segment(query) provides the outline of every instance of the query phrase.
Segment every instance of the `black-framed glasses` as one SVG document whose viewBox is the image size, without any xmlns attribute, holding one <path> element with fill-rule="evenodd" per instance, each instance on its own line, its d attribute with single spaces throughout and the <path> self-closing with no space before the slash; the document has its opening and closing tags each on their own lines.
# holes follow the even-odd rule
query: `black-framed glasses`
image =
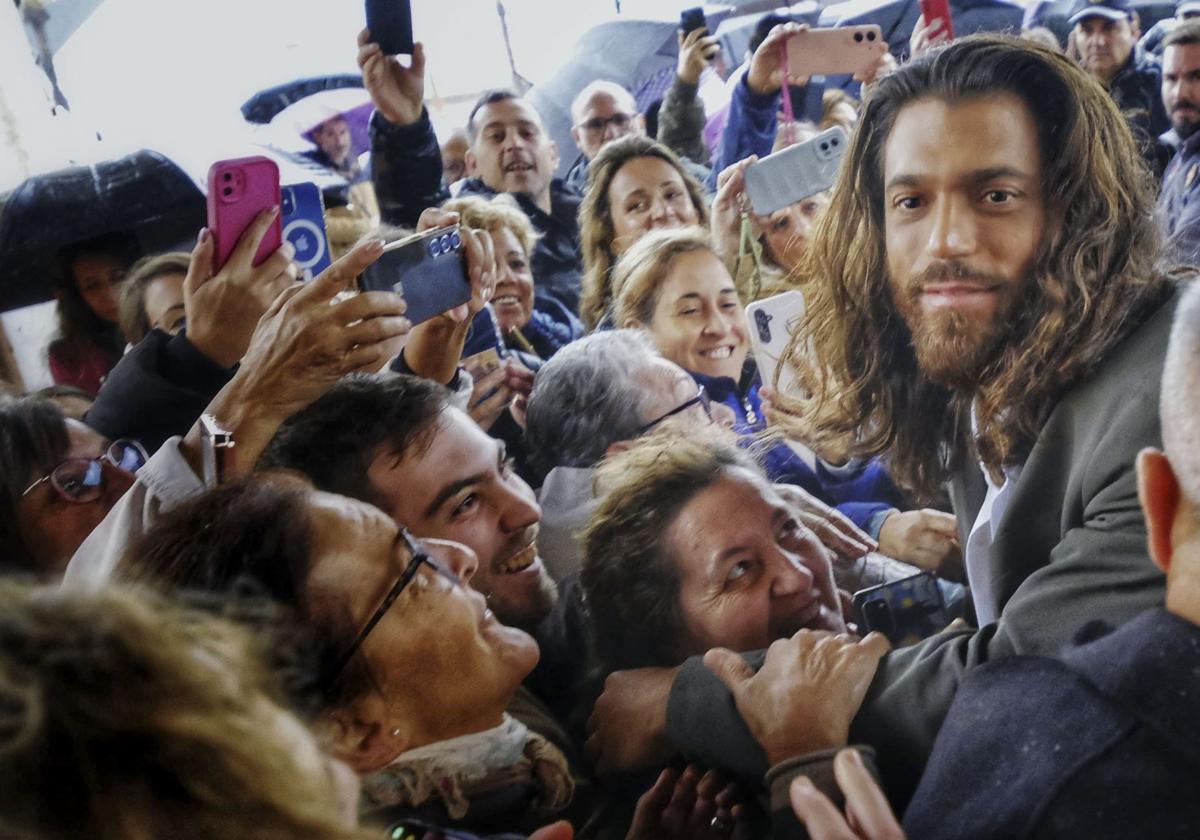
<svg viewBox="0 0 1200 840">
<path fill-rule="evenodd" d="M 600 117 L 595 117 L 578 124 L 580 129 L 591 134 L 598 134 L 604 132 L 610 124 L 623 131 L 629 128 L 634 119 L 634 115 L 621 112 L 606 118 Z"/>
<path fill-rule="evenodd" d="M 25 496 L 47 481 L 61 497 L 72 503 L 89 503 L 99 498 L 104 488 L 103 462 L 107 462 L 113 466 L 134 474 L 148 461 L 148 455 L 138 442 L 126 439 L 119 439 L 111 444 L 102 455 L 96 458 L 70 458 L 59 463 L 46 475 L 33 482 L 21 495 Z"/>
<path fill-rule="evenodd" d="M 351 659 L 407 586 L 416 576 L 422 564 L 428 564 L 433 571 L 450 581 L 455 587 L 461 584 L 459 577 L 449 568 L 430 554 L 408 529 L 401 527 L 399 535 L 411 553 L 411 560 L 375 610 L 351 643 L 335 662 L 328 680 L 328 685 L 333 686 Z"/>
<path fill-rule="evenodd" d="M 701 406 L 710 422 L 714 420 L 711 407 L 711 401 L 704 387 L 700 385 L 696 396 L 653 420 L 643 425 L 636 430 L 635 437 L 644 434 L 659 424 L 697 405 Z"/>
</svg>

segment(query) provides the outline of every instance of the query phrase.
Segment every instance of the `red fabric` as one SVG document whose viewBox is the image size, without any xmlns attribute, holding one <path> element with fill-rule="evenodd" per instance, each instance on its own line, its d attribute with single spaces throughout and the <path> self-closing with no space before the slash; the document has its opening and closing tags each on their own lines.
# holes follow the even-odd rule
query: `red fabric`
<svg viewBox="0 0 1200 840">
<path fill-rule="evenodd" d="M 56 342 L 50 346 L 48 353 L 49 366 L 55 384 L 72 385 L 78 387 L 94 395 L 98 393 L 103 382 L 109 372 L 115 365 L 119 357 L 94 344 L 80 359 L 68 361 L 64 347 Z"/>
</svg>

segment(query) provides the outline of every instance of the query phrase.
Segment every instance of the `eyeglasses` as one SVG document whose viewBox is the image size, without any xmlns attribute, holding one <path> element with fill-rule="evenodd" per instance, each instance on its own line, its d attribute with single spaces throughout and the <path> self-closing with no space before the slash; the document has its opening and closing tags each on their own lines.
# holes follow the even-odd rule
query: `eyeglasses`
<svg viewBox="0 0 1200 840">
<path fill-rule="evenodd" d="M 416 576 L 422 564 L 428 564 L 434 572 L 442 576 L 455 586 L 459 586 L 461 582 L 458 576 L 450 569 L 427 552 L 422 544 L 405 528 L 401 528 L 399 535 L 406 545 L 412 556 L 409 563 L 385 596 L 378 607 L 358 633 L 353 641 L 334 663 L 327 685 L 333 686 L 351 659 L 407 586 Z"/>
<path fill-rule="evenodd" d="M 134 474 L 148 461 L 148 455 L 139 443 L 133 440 L 121 439 L 112 443 L 102 455 L 96 458 L 70 458 L 59 463 L 46 475 L 33 482 L 20 496 L 25 496 L 47 481 L 61 497 L 72 503 L 89 503 L 99 498 L 104 488 L 104 477 L 103 462 L 107 462 L 113 466 Z"/>
<path fill-rule="evenodd" d="M 595 117 L 581 123 L 577 127 L 590 134 L 599 134 L 605 131 L 610 124 L 623 131 L 629 128 L 635 116 L 625 113 L 617 113 L 607 118 Z"/>
<path fill-rule="evenodd" d="M 701 406 L 709 421 L 713 421 L 713 417 L 710 398 L 703 386 L 698 386 L 697 396 L 687 401 L 637 429 L 635 436 L 644 434 L 657 425 L 697 405 Z"/>
</svg>

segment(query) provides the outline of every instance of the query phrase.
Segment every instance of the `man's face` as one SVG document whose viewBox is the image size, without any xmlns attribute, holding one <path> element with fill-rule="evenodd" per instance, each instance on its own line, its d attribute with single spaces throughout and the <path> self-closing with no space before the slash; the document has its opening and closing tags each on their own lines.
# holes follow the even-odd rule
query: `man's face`
<svg viewBox="0 0 1200 840">
<path fill-rule="evenodd" d="M 1173 45 L 1166 48 L 1163 55 L 1162 82 L 1162 96 L 1165 109 L 1177 134 L 1186 139 L 1200 127 L 1200 44 Z"/>
<path fill-rule="evenodd" d="M 694 655 L 718 646 L 738 651 L 763 649 L 776 639 L 789 637 L 802 628 L 840 632 L 846 629 L 828 552 L 812 532 L 797 521 L 788 506 L 761 477 L 736 469 L 694 495 L 664 532 L 663 550 L 676 564 L 680 579 L 680 602 L 687 634 L 679 652 Z"/>
<path fill-rule="evenodd" d="M 313 131 L 313 135 L 319 147 L 334 163 L 341 164 L 351 152 L 351 134 L 348 125 L 344 118 L 336 117 L 327 121 Z"/>
<path fill-rule="evenodd" d="M 556 144 L 545 134 L 540 118 L 532 106 L 521 100 L 511 99 L 486 105 L 476 113 L 474 123 L 478 132 L 475 141 L 467 155 L 468 174 L 479 178 L 489 187 L 497 192 L 524 193 L 536 199 L 547 194 L 559 160 Z"/>
<path fill-rule="evenodd" d="M 1081 19 L 1074 27 L 1075 44 L 1079 51 L 1085 69 L 1105 83 L 1111 80 L 1129 59 L 1140 34 L 1136 20 L 1126 19 L 1115 21 L 1098 16 Z"/>
<path fill-rule="evenodd" d="M 441 147 L 441 152 L 444 176 L 447 183 L 451 184 L 465 177 L 466 173 L 466 156 L 469 146 L 465 135 L 455 132 Z"/>
<path fill-rule="evenodd" d="M 696 398 L 698 394 L 698 385 L 691 375 L 678 365 L 664 358 L 654 358 L 634 377 L 644 394 L 641 410 L 641 420 L 643 424 L 653 423 Z M 715 423 L 726 428 L 731 428 L 735 420 L 732 409 L 722 403 L 715 402 L 710 404 L 711 418 L 698 403 L 685 410 L 670 416 L 662 422 L 672 424 L 682 434 L 687 434 L 689 429 L 701 429 Z"/>
<path fill-rule="evenodd" d="M 984 366 L 993 358 L 1029 280 L 1045 222 L 1038 130 L 1027 107 L 1013 94 L 1001 94 L 952 103 L 934 99 L 919 100 L 901 108 L 884 148 L 884 222 L 889 285 L 893 300 L 910 331 L 918 362 L 925 376 L 953 388 L 974 389 Z"/>
<path fill-rule="evenodd" d="M 590 162 L 603 147 L 614 140 L 624 136 L 644 134 L 644 123 L 631 98 L 623 101 L 607 91 L 597 91 L 585 104 L 575 119 L 572 136 L 576 144 Z"/>
<path fill-rule="evenodd" d="M 541 512 L 532 490 L 510 467 L 502 444 L 486 435 L 468 415 L 455 408 L 446 408 L 437 422 L 428 446 L 415 445 L 400 459 L 390 450 L 379 453 L 368 469 L 368 479 L 379 499 L 381 508 L 419 537 L 452 540 L 472 548 L 480 563 L 470 585 L 487 597 L 490 607 L 504 623 L 530 629 L 549 613 L 558 593 L 537 552 L 535 541 Z"/>
</svg>

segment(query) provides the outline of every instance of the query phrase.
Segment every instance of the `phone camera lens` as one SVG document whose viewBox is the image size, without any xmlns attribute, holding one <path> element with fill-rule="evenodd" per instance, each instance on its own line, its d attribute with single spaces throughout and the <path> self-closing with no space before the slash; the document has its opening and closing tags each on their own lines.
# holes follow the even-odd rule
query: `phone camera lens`
<svg viewBox="0 0 1200 840">
<path fill-rule="evenodd" d="M 232 188 L 227 186 L 223 188 L 222 193 L 225 196 L 230 196 L 232 193 Z"/>
<path fill-rule="evenodd" d="M 830 143 L 831 145 L 836 147 L 839 143 L 838 137 L 834 137 L 830 139 Z"/>
<path fill-rule="evenodd" d="M 450 236 L 451 248 L 457 249 L 461 246 L 462 242 L 460 235 L 456 230 Z"/>
<path fill-rule="evenodd" d="M 427 247 L 431 256 L 436 258 L 441 252 L 440 244 L 438 239 L 435 238 L 430 240 Z"/>
<path fill-rule="evenodd" d="M 870 41 L 874 41 L 876 36 L 874 32 L 869 32 L 867 35 L 867 40 Z"/>
<path fill-rule="evenodd" d="M 228 171 L 223 173 L 223 180 L 227 182 L 232 179 L 232 173 Z"/>
<path fill-rule="evenodd" d="M 827 143 L 821 143 L 820 146 L 821 151 L 826 152 L 829 150 L 829 144 Z"/>
<path fill-rule="evenodd" d="M 863 39 L 863 34 L 860 32 L 858 32 L 854 34 L 854 40 L 857 42 L 861 42 Z"/>
<path fill-rule="evenodd" d="M 440 249 L 443 253 L 447 253 L 453 249 L 453 245 L 449 234 L 445 234 L 439 238 Z"/>
</svg>

